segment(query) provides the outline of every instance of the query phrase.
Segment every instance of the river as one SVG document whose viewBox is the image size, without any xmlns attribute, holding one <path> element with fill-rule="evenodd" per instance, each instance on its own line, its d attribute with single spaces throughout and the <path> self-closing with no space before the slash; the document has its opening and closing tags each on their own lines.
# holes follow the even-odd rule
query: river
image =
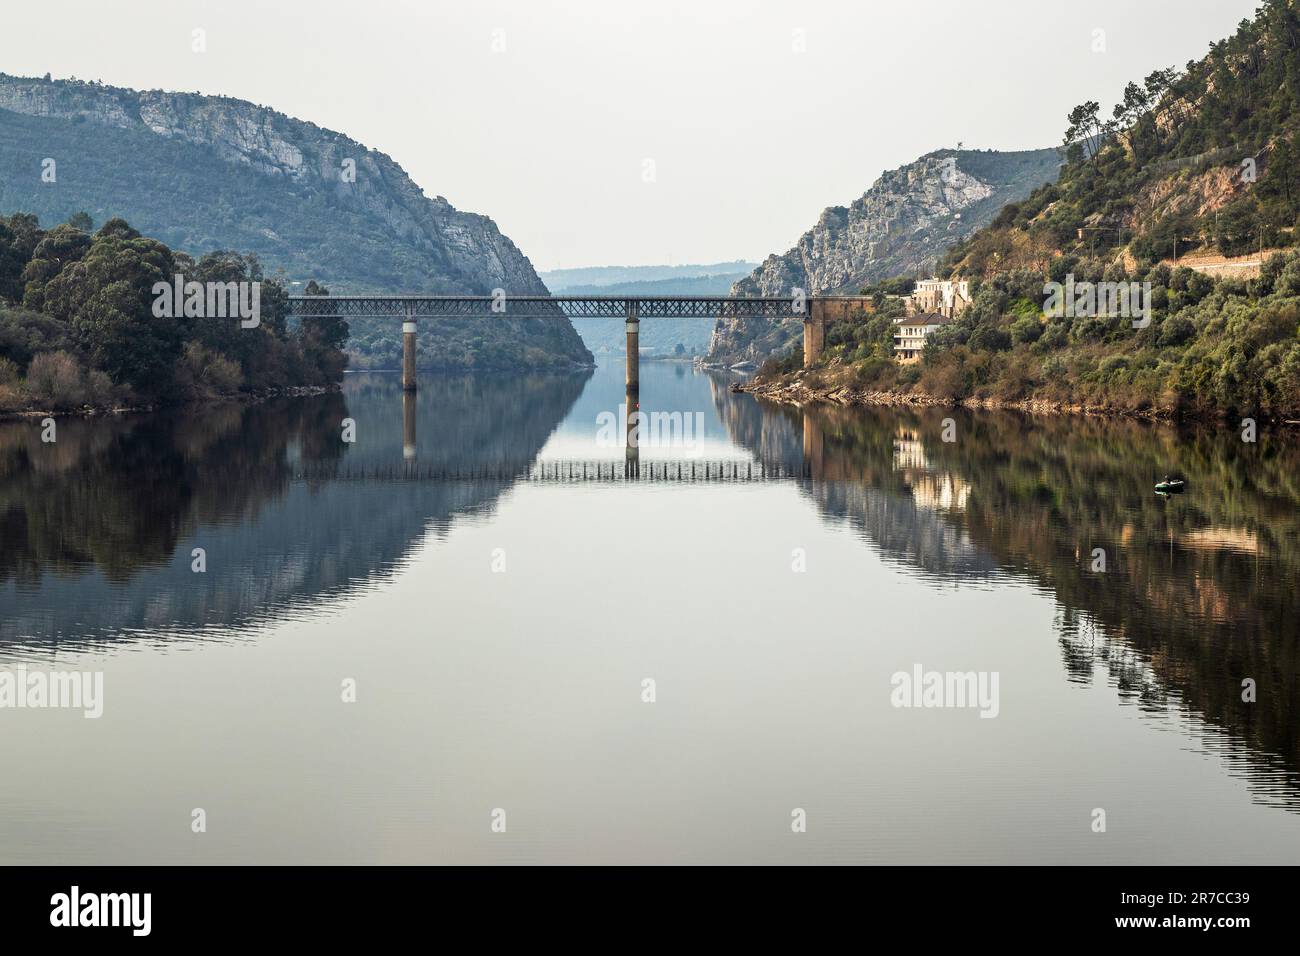
<svg viewBox="0 0 1300 956">
<path fill-rule="evenodd" d="M 396 375 L 349 374 L 342 394 L 145 415 L 58 421 L 56 441 L 42 442 L 39 422 L 0 423 L 0 669 L 102 674 L 102 715 L 56 707 L 0 707 L 0 863 L 978 863 L 1238 863 L 1300 860 L 1300 440 L 1266 433 L 1250 444 L 1230 429 L 1187 431 L 1127 422 L 889 409 L 792 410 L 728 391 L 727 379 L 679 364 L 642 364 L 641 409 L 668 413 L 641 434 L 632 479 L 619 405 L 625 401 L 619 362 L 588 374 L 425 377 L 406 408 Z M 932 672 L 977 676 L 980 700 L 926 699 L 901 688 Z M 1161 498 L 1151 486 L 1171 470 L 1187 475 L 1186 493 Z"/>
</svg>

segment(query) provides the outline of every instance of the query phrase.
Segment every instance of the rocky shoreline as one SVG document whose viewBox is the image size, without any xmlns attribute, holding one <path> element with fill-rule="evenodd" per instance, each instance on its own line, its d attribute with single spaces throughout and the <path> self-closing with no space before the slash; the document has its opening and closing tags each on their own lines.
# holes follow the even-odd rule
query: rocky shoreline
<svg viewBox="0 0 1300 956">
<path fill-rule="evenodd" d="M 842 406 L 887 406 L 921 408 L 941 407 L 992 410 L 1011 410 L 1034 415 L 1078 415 L 1094 417 L 1124 418 L 1169 424 L 1188 420 L 1189 415 L 1172 407 L 1153 407 L 1139 410 L 1115 406 L 1073 403 L 1031 398 L 1010 402 L 984 398 L 972 398 L 957 400 L 915 392 L 873 390 L 855 384 L 824 384 L 807 381 L 801 371 L 774 380 L 745 382 L 732 386 L 735 391 L 747 393 L 766 400 L 800 407 L 815 404 L 830 404 Z M 1300 421 L 1278 420 L 1276 424 L 1292 427 L 1300 426 Z"/>
<path fill-rule="evenodd" d="M 118 406 L 108 407 L 85 406 L 81 408 L 60 410 L 25 409 L 0 412 L 0 422 L 29 419 L 78 417 L 87 418 L 102 416 L 155 412 L 167 407 L 186 408 L 201 408 L 228 403 L 254 404 L 274 398 L 319 396 L 342 390 L 338 384 L 327 386 L 288 386 L 208 400 L 183 402 L 173 406 L 151 405 Z"/>
</svg>

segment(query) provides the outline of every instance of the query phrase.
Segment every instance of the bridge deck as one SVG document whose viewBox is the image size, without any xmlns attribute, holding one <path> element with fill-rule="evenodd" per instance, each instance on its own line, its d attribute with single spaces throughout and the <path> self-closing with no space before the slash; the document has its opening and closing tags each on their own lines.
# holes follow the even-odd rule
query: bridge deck
<svg viewBox="0 0 1300 956">
<path fill-rule="evenodd" d="M 389 318 L 407 320 L 422 318 L 469 317 L 553 317 L 560 314 L 573 318 L 773 318 L 802 317 L 807 314 L 811 297 L 796 295 L 781 297 L 672 296 L 666 297 L 611 296 L 514 295 L 503 294 L 498 296 L 350 295 L 328 296 L 290 296 L 291 312 L 300 317 L 324 316 Z M 815 297 L 822 301 L 862 302 L 861 296 Z"/>
</svg>

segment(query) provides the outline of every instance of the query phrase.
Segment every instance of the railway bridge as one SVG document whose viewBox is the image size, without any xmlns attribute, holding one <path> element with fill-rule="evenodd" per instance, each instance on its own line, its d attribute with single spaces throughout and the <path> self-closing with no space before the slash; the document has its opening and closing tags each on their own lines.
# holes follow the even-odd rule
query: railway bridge
<svg viewBox="0 0 1300 956">
<path fill-rule="evenodd" d="M 474 319 L 554 317 L 623 319 L 627 338 L 626 371 L 627 394 L 634 398 L 639 397 L 639 334 L 641 321 L 670 318 L 695 318 L 713 320 L 728 318 L 802 319 L 804 364 L 807 368 L 823 351 L 827 323 L 864 308 L 870 299 L 853 296 L 808 296 L 797 290 L 788 297 L 748 297 L 696 296 L 664 297 L 512 295 L 501 293 L 485 296 L 372 295 L 364 296 L 290 296 L 291 314 L 304 318 L 328 316 L 401 320 L 403 332 L 403 388 L 411 392 L 417 388 L 416 341 L 420 319 Z"/>
</svg>

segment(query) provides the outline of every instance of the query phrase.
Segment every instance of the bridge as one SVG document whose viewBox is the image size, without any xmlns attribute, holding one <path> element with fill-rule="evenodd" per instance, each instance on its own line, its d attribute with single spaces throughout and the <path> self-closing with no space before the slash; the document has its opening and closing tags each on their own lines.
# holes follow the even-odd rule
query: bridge
<svg viewBox="0 0 1300 956">
<path fill-rule="evenodd" d="M 799 318 L 804 322 L 803 341 L 804 363 L 806 368 L 823 352 L 827 322 L 864 310 L 871 299 L 853 296 L 807 296 L 798 290 L 793 295 L 781 297 L 746 297 L 696 296 L 662 297 L 517 295 L 459 296 L 385 295 L 353 296 L 290 296 L 290 314 L 303 318 L 327 316 L 392 319 L 403 322 L 403 389 L 413 391 L 417 388 L 416 341 L 419 319 L 472 319 L 527 318 L 608 318 L 624 320 L 627 338 L 626 381 L 630 406 L 639 397 L 639 331 L 641 319 L 684 318 L 715 319 L 726 318 Z"/>
</svg>

